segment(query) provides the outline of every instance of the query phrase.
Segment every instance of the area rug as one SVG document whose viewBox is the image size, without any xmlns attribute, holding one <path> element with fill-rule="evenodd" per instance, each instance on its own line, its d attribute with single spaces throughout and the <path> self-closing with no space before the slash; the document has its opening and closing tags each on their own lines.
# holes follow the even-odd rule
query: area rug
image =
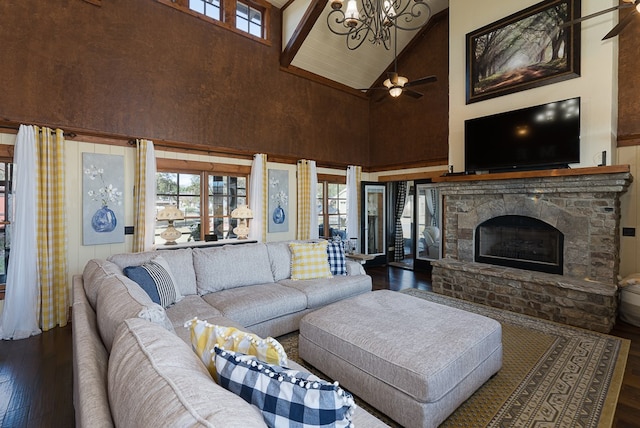
<svg viewBox="0 0 640 428">
<path fill-rule="evenodd" d="M 625 368 L 630 342 L 625 339 L 564 325 L 456 299 L 421 290 L 411 289 L 401 291 L 410 295 L 483 315 L 495 319 L 501 323 L 503 330 L 503 368 L 487 382 L 453 413 L 441 426 L 446 428 L 511 427 L 562 427 L 591 428 L 611 426 Z M 290 358 L 311 370 L 316 371 L 299 358 L 297 350 L 297 332 L 279 338 Z M 400 426 L 356 397 L 357 403 L 392 427 Z"/>
</svg>

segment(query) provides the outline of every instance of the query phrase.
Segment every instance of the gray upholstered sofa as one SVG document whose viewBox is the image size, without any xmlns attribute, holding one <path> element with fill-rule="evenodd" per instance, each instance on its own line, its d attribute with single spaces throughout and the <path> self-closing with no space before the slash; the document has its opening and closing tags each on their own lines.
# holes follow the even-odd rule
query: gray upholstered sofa
<svg viewBox="0 0 640 428">
<path fill-rule="evenodd" d="M 329 278 L 297 281 L 290 278 L 291 253 L 287 242 L 279 242 L 113 255 L 107 260 L 95 259 L 88 262 L 82 275 L 74 276 L 73 283 L 74 403 L 77 427 L 137 426 L 209 426 L 242 427 L 266 426 L 255 408 L 215 383 L 196 354 L 191 350 L 189 332 L 183 325 L 194 317 L 216 324 L 240 328 L 259 335 L 276 337 L 298 329 L 300 319 L 307 313 L 336 301 L 371 291 L 371 279 L 357 262 L 347 262 L 348 275 Z M 158 255 L 162 256 L 176 280 L 183 299 L 165 309 L 154 302 L 141 287 L 123 274 L 123 268 L 146 263 Z M 364 427 L 387 426 L 358 407 L 354 417 L 354 425 Z M 302 370 L 300 366 L 291 361 L 290 367 Z"/>
</svg>

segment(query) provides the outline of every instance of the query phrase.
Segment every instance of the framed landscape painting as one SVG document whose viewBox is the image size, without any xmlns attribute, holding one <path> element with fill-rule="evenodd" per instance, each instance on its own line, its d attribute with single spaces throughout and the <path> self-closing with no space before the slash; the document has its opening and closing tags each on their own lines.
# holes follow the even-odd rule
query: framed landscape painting
<svg viewBox="0 0 640 428">
<path fill-rule="evenodd" d="M 466 35 L 467 68 L 466 73 L 466 100 L 467 104 L 573 78 L 580 77 L 580 24 L 567 25 L 565 24 L 580 17 L 581 0 L 546 0 L 472 32 Z"/>
</svg>

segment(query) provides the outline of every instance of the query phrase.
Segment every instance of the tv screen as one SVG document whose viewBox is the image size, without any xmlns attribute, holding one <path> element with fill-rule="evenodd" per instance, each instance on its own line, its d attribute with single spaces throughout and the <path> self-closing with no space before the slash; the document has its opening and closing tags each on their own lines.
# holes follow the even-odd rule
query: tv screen
<svg viewBox="0 0 640 428">
<path fill-rule="evenodd" d="M 485 171 L 494 172 L 523 169 L 566 168 L 568 164 L 580 162 L 580 97 L 569 99 L 473 119 L 465 120 L 465 168 L 467 172 Z"/>
</svg>

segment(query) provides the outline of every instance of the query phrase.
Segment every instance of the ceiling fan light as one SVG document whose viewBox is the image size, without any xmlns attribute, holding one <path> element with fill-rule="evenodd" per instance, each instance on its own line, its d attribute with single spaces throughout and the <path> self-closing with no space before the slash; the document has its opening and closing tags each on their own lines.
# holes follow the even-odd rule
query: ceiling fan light
<svg viewBox="0 0 640 428">
<path fill-rule="evenodd" d="M 395 98 L 400 96 L 402 93 L 402 87 L 396 86 L 389 89 L 389 91 L 390 95 Z"/>
<path fill-rule="evenodd" d="M 635 7 L 638 12 L 640 13 L 640 2 L 638 2 Z"/>
<path fill-rule="evenodd" d="M 390 80 L 391 79 L 386 79 L 383 83 L 383 85 L 387 88 L 391 89 L 393 86 L 393 85 Z"/>
<path fill-rule="evenodd" d="M 407 78 L 402 76 L 398 76 L 397 79 L 397 86 L 403 87 L 407 82 L 408 84 L 408 80 Z"/>
</svg>

